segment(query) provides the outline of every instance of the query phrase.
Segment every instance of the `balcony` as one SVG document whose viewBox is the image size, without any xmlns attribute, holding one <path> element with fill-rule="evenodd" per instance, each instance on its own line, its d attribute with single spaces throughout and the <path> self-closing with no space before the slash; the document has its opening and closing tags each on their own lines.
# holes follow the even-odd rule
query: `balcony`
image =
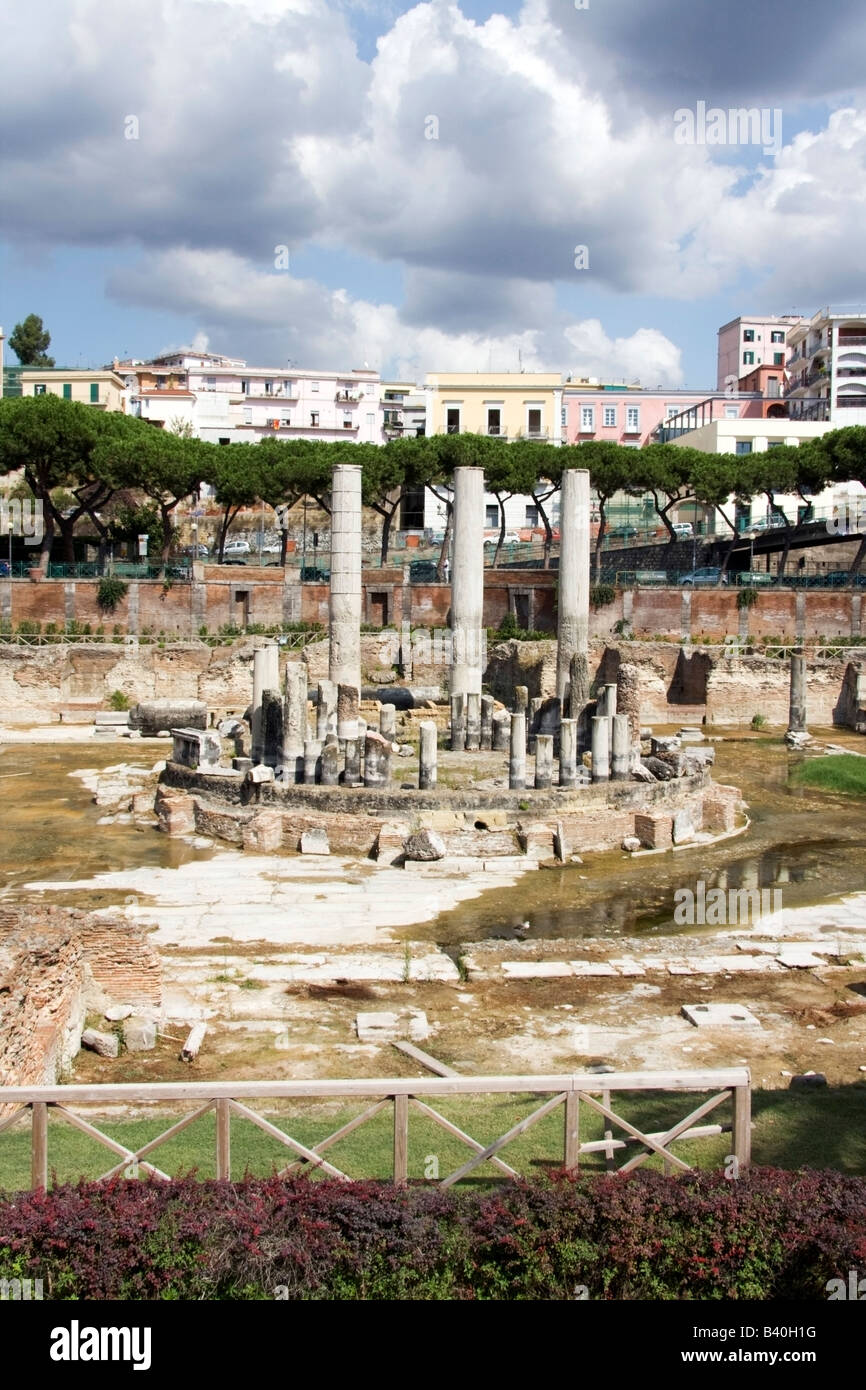
<svg viewBox="0 0 866 1390">
<path fill-rule="evenodd" d="M 812 397 L 791 400 L 788 407 L 788 418 L 792 421 L 828 421 L 830 417 L 830 398 L 820 398 Z"/>
<path fill-rule="evenodd" d="M 336 390 L 334 399 L 337 402 L 348 404 L 357 404 L 363 395 L 360 391 L 343 389 L 344 390 Z"/>
<path fill-rule="evenodd" d="M 507 440 L 508 436 L 507 429 L 501 426 L 489 426 L 484 432 L 487 436 Z"/>
<path fill-rule="evenodd" d="M 861 347 L 866 345 L 866 335 L 847 335 L 843 337 L 840 334 L 837 347 L 839 352 L 844 351 L 850 347 Z"/>
</svg>

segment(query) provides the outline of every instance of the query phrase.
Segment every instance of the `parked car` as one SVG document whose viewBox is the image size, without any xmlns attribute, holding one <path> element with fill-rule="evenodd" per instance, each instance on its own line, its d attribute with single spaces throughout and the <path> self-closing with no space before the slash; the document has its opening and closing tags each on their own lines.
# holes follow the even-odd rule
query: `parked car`
<svg viewBox="0 0 866 1390">
<path fill-rule="evenodd" d="M 621 524 L 607 530 L 607 535 L 612 539 L 627 539 L 634 538 L 638 535 L 638 531 L 636 527 L 628 524 Z"/>
<path fill-rule="evenodd" d="M 691 522 L 673 522 L 673 530 L 674 534 L 677 539 L 689 539 L 693 538 L 694 534 L 693 526 Z"/>
<path fill-rule="evenodd" d="M 244 559 L 228 557 L 230 558 L 224 558 L 222 562 L 224 565 L 239 566 L 245 566 L 246 562 Z"/>
<path fill-rule="evenodd" d="M 225 545 L 223 555 L 245 555 L 251 553 L 251 547 L 248 541 L 242 540 L 232 540 Z"/>
<path fill-rule="evenodd" d="M 722 573 L 721 567 L 706 566 L 695 569 L 681 577 L 681 584 L 686 585 L 701 586 L 706 587 L 720 584 L 727 585 L 729 581 L 728 575 Z"/>
<path fill-rule="evenodd" d="M 199 542 L 198 544 L 185 546 L 182 551 L 182 554 L 197 559 L 207 558 L 210 554 L 208 545 Z"/>
<path fill-rule="evenodd" d="M 273 542 L 262 546 L 262 554 L 272 554 L 279 555 L 281 551 L 281 545 Z"/>
<path fill-rule="evenodd" d="M 784 529 L 788 524 L 788 518 L 777 513 L 774 513 L 767 517 L 758 519 L 749 529 L 752 534 L 761 534 L 769 530 L 780 529 Z"/>
<path fill-rule="evenodd" d="M 521 540 L 520 535 L 515 531 L 506 531 L 503 538 L 503 544 L 508 545 L 519 544 Z M 484 541 L 485 546 L 495 546 L 499 544 L 499 534 L 491 536 L 485 536 Z"/>
</svg>

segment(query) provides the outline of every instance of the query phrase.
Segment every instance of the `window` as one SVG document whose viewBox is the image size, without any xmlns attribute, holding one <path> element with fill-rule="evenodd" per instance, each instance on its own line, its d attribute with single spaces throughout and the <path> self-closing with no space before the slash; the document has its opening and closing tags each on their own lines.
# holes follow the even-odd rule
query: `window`
<svg viewBox="0 0 866 1390">
<path fill-rule="evenodd" d="M 291 414 L 289 410 L 284 409 L 281 413 L 282 426 L 289 426 L 291 423 Z"/>
<path fill-rule="evenodd" d="M 785 356 L 784 352 L 774 352 L 773 357 L 773 365 L 780 366 L 784 366 Z"/>
<path fill-rule="evenodd" d="M 273 380 L 269 379 L 264 381 L 264 394 L 268 396 L 273 394 Z"/>
<path fill-rule="evenodd" d="M 628 406 L 626 409 L 626 433 L 638 433 L 640 430 L 640 409 L 636 406 Z"/>
<path fill-rule="evenodd" d="M 206 385 L 206 389 L 210 391 L 216 391 L 216 379 L 214 376 L 210 376 L 205 379 Z M 161 380 L 159 384 L 161 387 L 166 384 Z"/>
<path fill-rule="evenodd" d="M 540 435 L 542 431 L 542 412 L 540 407 L 530 407 L 527 411 L 527 431 L 529 435 Z"/>
<path fill-rule="evenodd" d="M 785 332 L 778 330 L 772 330 L 771 335 L 771 344 L 781 344 L 785 342 Z"/>
<path fill-rule="evenodd" d="M 46 384 L 35 384 L 33 390 L 34 395 L 37 396 L 46 394 Z"/>
<path fill-rule="evenodd" d="M 90 403 L 99 403 L 99 383 L 90 383 Z"/>
<path fill-rule="evenodd" d="M 487 504 L 485 508 L 485 524 L 486 528 L 492 528 L 499 527 L 500 523 L 500 509 L 498 504 Z"/>
<path fill-rule="evenodd" d="M 567 411 L 565 407 L 561 407 L 561 427 L 566 429 L 567 425 Z"/>
<path fill-rule="evenodd" d="M 739 407 L 729 405 L 724 407 L 724 418 L 729 419 L 735 419 L 739 418 Z"/>
<path fill-rule="evenodd" d="M 501 422 L 501 410 L 497 407 L 489 407 L 487 411 L 487 434 L 497 436 L 502 433 Z"/>
<path fill-rule="evenodd" d="M 768 450 L 774 448 L 779 447 L 783 447 L 785 441 L 779 440 L 772 440 L 767 443 Z"/>
<path fill-rule="evenodd" d="M 310 427 L 318 427 L 319 423 L 319 411 L 312 411 L 310 415 Z"/>
<path fill-rule="evenodd" d="M 354 422 L 352 413 L 348 411 L 343 411 L 343 429 L 349 429 L 353 428 Z"/>
<path fill-rule="evenodd" d="M 770 376 L 767 380 L 767 396 L 771 398 L 777 398 L 781 395 L 780 388 L 780 382 L 778 377 L 774 376 Z"/>
<path fill-rule="evenodd" d="M 311 391 L 318 394 L 320 385 L 319 381 L 311 381 L 310 386 Z"/>
<path fill-rule="evenodd" d="M 615 406 L 604 406 L 603 423 L 606 428 L 615 428 L 617 423 Z"/>
<path fill-rule="evenodd" d="M 581 424 L 580 428 L 582 433 L 587 433 L 594 432 L 595 428 L 595 420 L 594 407 L 585 405 L 581 407 Z"/>
<path fill-rule="evenodd" d="M 460 431 L 460 407 L 450 407 L 446 409 L 446 432 L 450 434 L 458 434 Z"/>
<path fill-rule="evenodd" d="M 746 329 L 743 333 L 743 341 L 749 343 L 755 343 L 755 331 L 752 329 Z"/>
<path fill-rule="evenodd" d="M 249 394 L 249 379 L 241 379 L 241 393 L 245 395 Z"/>
<path fill-rule="evenodd" d="M 752 453 L 752 441 L 748 440 L 737 440 L 736 443 L 735 450 L 737 455 L 744 455 Z"/>
<path fill-rule="evenodd" d="M 669 419 L 679 414 L 680 412 L 680 406 L 668 404 L 666 407 L 666 418 Z"/>
<path fill-rule="evenodd" d="M 755 355 L 753 351 L 744 351 L 743 356 L 743 365 L 754 365 L 755 359 Z"/>
<path fill-rule="evenodd" d="M 539 523 L 539 511 L 536 505 L 527 504 L 525 508 L 525 521 L 524 523 L 526 527 L 536 527 Z"/>
<path fill-rule="evenodd" d="M 246 425 L 252 425 L 252 407 L 245 407 L 243 411 L 243 423 Z"/>
<path fill-rule="evenodd" d="M 70 400 L 72 397 L 72 388 L 71 383 L 64 383 L 62 389 L 62 393 L 63 399 Z"/>
</svg>

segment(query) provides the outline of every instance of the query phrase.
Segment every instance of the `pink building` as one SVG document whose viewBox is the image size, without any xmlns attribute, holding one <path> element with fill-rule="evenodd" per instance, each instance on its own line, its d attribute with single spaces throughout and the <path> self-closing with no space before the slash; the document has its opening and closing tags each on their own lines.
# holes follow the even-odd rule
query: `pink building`
<svg viewBox="0 0 866 1390">
<path fill-rule="evenodd" d="M 736 386 L 740 379 L 755 367 L 768 366 L 785 370 L 787 332 L 802 322 L 800 316 L 755 315 L 738 317 L 718 330 L 717 389 L 722 390 Z"/>
<path fill-rule="evenodd" d="M 701 424 L 712 418 L 736 418 L 763 414 L 763 399 L 758 392 L 740 392 L 736 398 L 723 392 L 704 389 L 692 390 L 677 388 L 668 390 L 606 385 L 565 385 L 563 389 L 562 438 L 564 443 L 580 443 L 592 440 L 604 440 L 628 447 L 638 448 L 658 440 L 662 429 L 668 421 L 675 421 L 679 433 L 688 424 L 678 418 L 687 414 L 694 421 L 702 411 Z M 689 429 L 697 424 L 688 422 Z"/>
</svg>

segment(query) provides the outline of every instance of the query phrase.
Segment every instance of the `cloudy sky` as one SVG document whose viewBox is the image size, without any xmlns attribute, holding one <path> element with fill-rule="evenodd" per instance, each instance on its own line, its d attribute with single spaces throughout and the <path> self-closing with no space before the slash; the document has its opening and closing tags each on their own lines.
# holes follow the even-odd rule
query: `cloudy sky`
<svg viewBox="0 0 866 1390">
<path fill-rule="evenodd" d="M 715 385 L 715 330 L 740 312 L 810 313 L 829 302 L 866 302 L 866 6 L 855 0 L 818 8 L 809 0 L 558 0 L 434 0 L 413 6 L 394 0 L 29 0 L 7 8 L 0 62 L 2 229 L 0 320 L 7 329 L 31 311 L 43 315 L 58 364 L 90 365 L 196 342 L 259 364 L 346 368 L 367 363 L 387 374 L 417 378 L 428 370 L 526 367 L 690 387 Z M 678 113 L 704 102 L 708 108 L 753 107 L 781 113 L 781 148 L 765 153 L 761 143 L 687 144 L 675 139 Z M 587 247 L 585 268 L 574 268 L 577 246 Z"/>
</svg>

